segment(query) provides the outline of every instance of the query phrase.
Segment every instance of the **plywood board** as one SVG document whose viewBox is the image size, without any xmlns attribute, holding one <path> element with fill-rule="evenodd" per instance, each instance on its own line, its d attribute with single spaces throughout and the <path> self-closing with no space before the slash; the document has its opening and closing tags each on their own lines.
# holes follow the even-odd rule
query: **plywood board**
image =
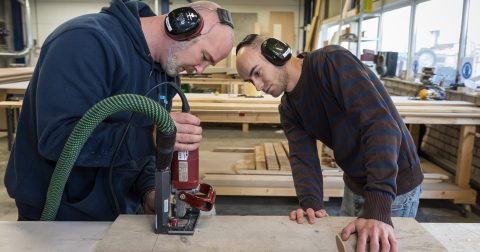
<svg viewBox="0 0 480 252">
<path fill-rule="evenodd" d="M 281 143 L 279 142 L 274 142 L 273 145 L 277 158 L 280 168 L 280 170 L 289 171 L 291 171 L 290 163 L 283 147 Z"/>
<path fill-rule="evenodd" d="M 274 11 L 270 12 L 270 23 L 269 30 L 273 35 L 274 29 L 274 24 L 281 25 L 281 40 L 285 42 L 290 45 L 291 48 L 296 48 L 295 38 L 294 23 L 294 13 L 292 12 L 278 12 Z"/>
<path fill-rule="evenodd" d="M 273 143 L 265 143 L 264 146 L 266 161 L 268 170 L 278 170 L 280 169 L 273 145 Z"/>
<path fill-rule="evenodd" d="M 263 144 L 255 147 L 255 166 L 256 170 L 266 170 L 267 166 L 266 165 L 265 153 Z"/>
<path fill-rule="evenodd" d="M 120 215 L 97 246 L 96 251 L 191 251 L 227 251 L 232 252 L 249 251 L 337 251 L 335 237 L 347 224 L 356 218 L 350 217 L 328 217 L 320 219 L 314 224 L 298 224 L 289 220 L 287 216 L 201 216 L 193 236 L 158 235 L 153 232 L 154 215 Z M 398 244 L 398 251 L 430 251 L 441 252 L 447 250 L 432 235 L 413 219 L 409 218 L 392 218 L 395 226 L 395 233 Z"/>
</svg>

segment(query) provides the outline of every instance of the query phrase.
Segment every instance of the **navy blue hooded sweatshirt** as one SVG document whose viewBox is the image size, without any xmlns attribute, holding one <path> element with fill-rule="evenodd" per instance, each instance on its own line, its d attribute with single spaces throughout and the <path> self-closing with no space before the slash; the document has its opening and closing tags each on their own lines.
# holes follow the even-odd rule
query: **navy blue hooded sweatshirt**
<svg viewBox="0 0 480 252">
<path fill-rule="evenodd" d="M 138 1 L 113 0 L 110 6 L 102 9 L 100 13 L 86 15 L 75 18 L 59 26 L 46 40 L 42 48 L 40 56 L 25 96 L 17 131 L 16 141 L 11 153 L 5 176 L 5 183 L 10 197 L 15 199 L 21 217 L 30 220 L 39 220 L 45 202 L 46 194 L 52 173 L 66 141 L 76 124 L 88 109 L 103 99 L 117 94 L 130 93 L 145 95 L 147 91 L 157 84 L 167 80 L 172 81 L 152 59 L 140 23 L 140 17 L 155 15 L 146 4 Z M 117 217 L 111 194 L 109 179 L 109 168 L 115 150 L 128 123 L 131 112 L 120 112 L 109 117 L 96 127 L 83 148 L 68 179 L 57 216 L 57 220 L 111 221 Z M 154 150 L 152 132 L 152 120 L 136 113 L 124 142 L 117 155 L 113 171 L 112 184 L 121 213 L 133 214 L 138 210 L 143 195 L 154 187 Z M 173 93 L 164 88 L 152 91 L 148 96 L 155 99 L 164 96 L 171 98 Z"/>
</svg>

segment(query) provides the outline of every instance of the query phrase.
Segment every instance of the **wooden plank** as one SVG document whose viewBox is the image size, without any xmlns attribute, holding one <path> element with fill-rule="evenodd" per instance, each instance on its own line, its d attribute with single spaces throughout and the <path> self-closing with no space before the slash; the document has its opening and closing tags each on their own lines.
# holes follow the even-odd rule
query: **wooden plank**
<svg viewBox="0 0 480 252">
<path fill-rule="evenodd" d="M 292 175 L 291 171 L 281 170 L 277 171 L 273 170 L 254 170 L 250 167 L 244 168 L 240 168 L 240 166 L 236 169 L 237 173 L 241 175 L 277 175 L 290 176 Z M 437 173 L 424 173 L 424 179 L 423 183 L 439 183 L 447 180 L 450 178 L 446 175 Z M 339 169 L 326 169 L 322 170 L 322 175 L 324 179 L 333 178 L 343 178 L 343 171 Z M 246 162 L 244 159 L 242 162 Z"/>
<path fill-rule="evenodd" d="M 475 103 L 465 101 L 445 100 L 411 100 L 410 97 L 406 96 L 391 96 L 392 100 L 396 107 L 401 106 L 455 106 L 463 106 L 476 107 Z"/>
<path fill-rule="evenodd" d="M 280 170 L 289 171 L 291 171 L 290 163 L 283 147 L 281 143 L 279 142 L 274 142 L 273 145 L 277 158 L 280 168 Z"/>
<path fill-rule="evenodd" d="M 254 169 L 256 170 L 242 169 L 238 169 L 237 172 L 238 174 L 243 175 L 275 175 L 292 176 L 292 175 L 291 171 L 281 170 L 275 171 L 277 170 L 262 170 Z"/>
<path fill-rule="evenodd" d="M 254 148 L 246 147 L 217 147 L 212 151 L 215 152 L 228 152 L 245 153 L 254 153 L 255 149 Z"/>
<path fill-rule="evenodd" d="M 441 174 L 445 176 L 449 179 L 453 177 L 451 173 L 450 173 L 433 163 L 424 158 L 420 157 L 420 165 L 424 173 L 425 174 L 432 173 Z"/>
<path fill-rule="evenodd" d="M 255 162 L 251 159 L 240 159 L 239 161 L 238 159 L 235 165 L 235 170 L 255 170 Z"/>
<path fill-rule="evenodd" d="M 23 103 L 23 101 L 19 100 L 21 101 L 0 101 L 0 108 L 21 108 Z"/>
<path fill-rule="evenodd" d="M 247 122 L 243 122 L 242 125 L 242 131 L 244 134 L 248 134 L 249 130 L 249 124 Z"/>
<path fill-rule="evenodd" d="M 9 83 L 23 81 L 30 80 L 34 70 L 34 67 L 20 67 L 18 68 L 0 68 L 0 84 L 3 83 Z"/>
<path fill-rule="evenodd" d="M 269 170 L 278 170 L 280 169 L 273 145 L 273 143 L 264 143 L 264 148 L 266 160 L 267 168 Z"/>
<path fill-rule="evenodd" d="M 265 153 L 263 145 L 261 145 L 255 147 L 255 166 L 257 171 L 266 170 L 267 168 L 265 156 Z"/>
<path fill-rule="evenodd" d="M 286 154 L 287 154 L 288 157 L 289 153 L 289 148 L 288 141 L 283 141 L 281 142 L 282 144 L 284 149 Z"/>
<path fill-rule="evenodd" d="M 152 229 L 155 219 L 155 215 L 120 215 L 97 245 L 96 251 L 114 251 L 118 252 L 127 251 L 230 251 L 234 252 L 251 251 L 337 251 L 335 236 L 349 223 L 356 217 L 330 217 L 317 219 L 316 224 L 298 224 L 285 216 L 201 216 L 193 236 L 182 236 L 155 234 Z M 398 243 L 398 251 L 431 251 L 442 252 L 447 250 L 434 237 L 412 218 L 394 218 L 392 220 L 395 227 L 395 236 Z"/>
<path fill-rule="evenodd" d="M 409 124 L 409 130 L 412 137 L 417 150 L 419 150 L 420 145 L 421 143 L 419 142 L 420 138 L 420 126 L 422 125 L 416 124 Z"/>
<path fill-rule="evenodd" d="M 204 151 L 200 150 L 199 154 L 200 172 L 200 177 L 203 177 L 203 174 L 208 173 L 236 174 L 235 167 L 238 160 L 243 159 L 253 159 L 253 153 L 240 153 L 224 152 L 220 152 Z"/>
<path fill-rule="evenodd" d="M 459 143 L 457 155 L 457 169 L 456 173 L 455 182 L 460 188 L 470 188 L 469 184 L 470 180 L 472 163 L 474 142 L 475 140 L 476 126 L 470 125 L 468 126 L 461 126 Z"/>
<path fill-rule="evenodd" d="M 293 186 L 293 181 L 288 180 L 291 176 L 277 175 L 237 175 L 231 174 L 227 176 L 216 174 L 205 174 L 203 182 L 210 184 L 214 187 L 218 195 L 260 196 L 296 196 L 295 190 Z M 476 199 L 476 191 L 470 188 L 460 188 L 448 181 L 444 181 L 436 183 L 424 183 L 422 193 L 420 199 L 451 199 L 457 204 L 474 204 Z M 338 178 L 331 177 L 324 179 L 324 197 L 343 197 L 343 193 L 344 181 Z M 260 181 L 256 181 L 257 176 L 262 176 Z"/>
</svg>

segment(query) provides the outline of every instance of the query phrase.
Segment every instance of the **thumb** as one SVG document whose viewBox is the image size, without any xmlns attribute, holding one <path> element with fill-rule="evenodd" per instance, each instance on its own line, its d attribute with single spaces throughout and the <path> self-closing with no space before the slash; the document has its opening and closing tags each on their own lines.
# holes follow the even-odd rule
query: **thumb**
<svg viewBox="0 0 480 252">
<path fill-rule="evenodd" d="M 355 223 L 354 222 L 350 222 L 342 231 L 342 232 L 341 236 L 343 241 L 347 241 L 352 233 L 355 233 L 356 231 Z"/>
</svg>

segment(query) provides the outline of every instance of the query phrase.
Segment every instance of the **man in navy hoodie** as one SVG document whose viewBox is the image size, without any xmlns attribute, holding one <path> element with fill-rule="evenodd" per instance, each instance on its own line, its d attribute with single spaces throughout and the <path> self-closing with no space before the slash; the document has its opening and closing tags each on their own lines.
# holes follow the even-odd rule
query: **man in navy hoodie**
<svg viewBox="0 0 480 252">
<path fill-rule="evenodd" d="M 175 27 L 174 20 L 166 22 L 167 15 L 156 16 L 146 4 L 140 1 L 112 0 L 111 5 L 102 9 L 100 13 L 77 17 L 59 26 L 44 42 L 31 82 L 26 92 L 19 122 L 16 141 L 12 150 L 5 176 L 5 183 L 10 197 L 14 198 L 19 211 L 19 220 L 39 220 L 45 202 L 47 190 L 53 170 L 66 141 L 76 124 L 88 109 L 103 99 L 117 94 L 132 93 L 148 96 L 164 103 L 168 110 L 171 106 L 171 99 L 175 94 L 171 88 L 163 86 L 148 93 L 155 85 L 167 81 L 179 81 L 175 78 L 179 72 L 200 73 L 209 65 L 213 65 L 226 57 L 233 46 L 233 26 L 229 18 L 229 13 L 215 3 L 203 1 L 188 5 L 203 19 L 203 27 L 198 26 L 191 35 L 186 27 Z M 152 121 L 143 115 L 134 115 L 128 132 L 114 160 L 113 156 L 129 120 L 130 112 L 113 114 L 97 126 L 83 148 L 68 179 L 56 220 L 112 221 L 120 214 L 135 214 L 143 207 L 145 213 L 154 213 L 154 147 Z M 177 131 L 175 150 L 194 150 L 198 147 L 203 135 L 199 119 L 187 113 L 171 112 Z M 113 161 L 112 179 L 109 179 L 109 169 Z M 185 13 L 177 12 L 171 18 L 179 17 Z"/>
</svg>

